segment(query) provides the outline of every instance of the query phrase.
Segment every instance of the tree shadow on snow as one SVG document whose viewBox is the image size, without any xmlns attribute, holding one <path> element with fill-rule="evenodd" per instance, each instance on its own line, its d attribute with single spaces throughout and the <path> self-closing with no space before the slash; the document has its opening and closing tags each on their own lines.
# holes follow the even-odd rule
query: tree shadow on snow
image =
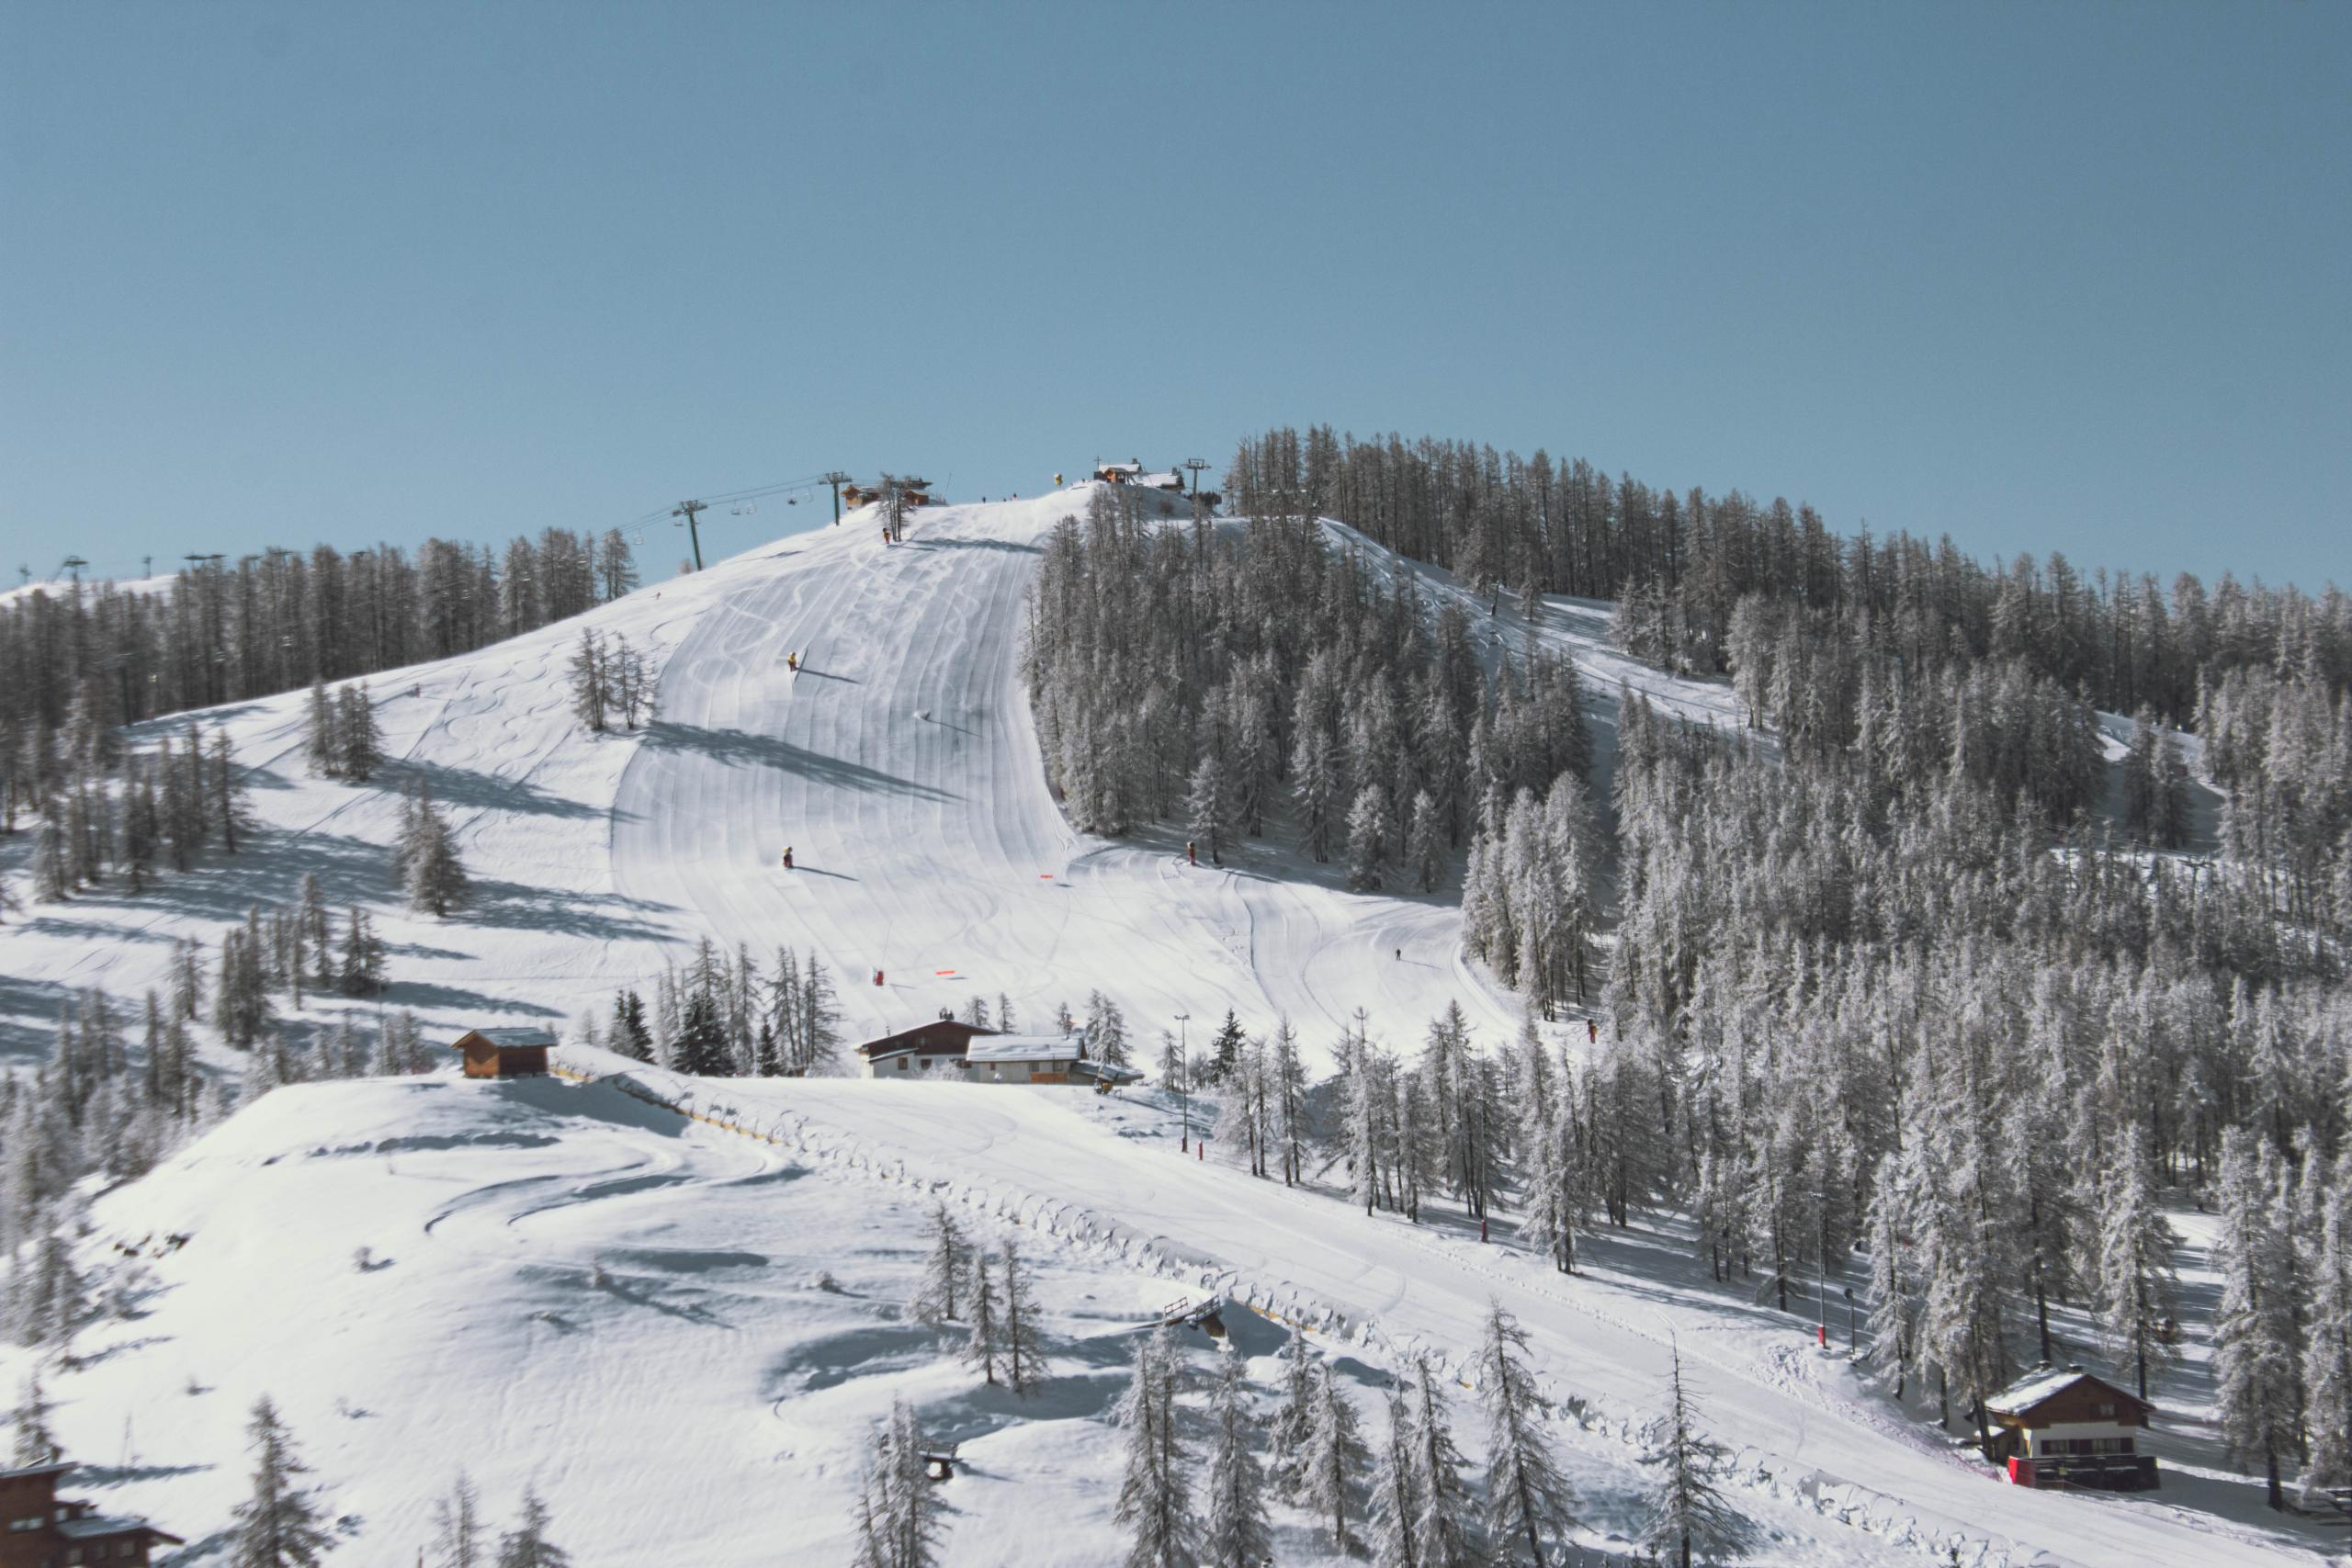
<svg viewBox="0 0 2352 1568">
<path fill-rule="evenodd" d="M 581 819 L 602 818 L 607 809 L 550 794 L 526 779 L 510 778 L 492 773 L 415 761 L 387 763 L 382 771 L 387 778 L 401 781 L 399 787 L 405 790 L 408 779 L 422 779 L 435 799 L 446 807 Z M 634 814 L 614 810 L 616 818 L 631 818 Z"/>
<path fill-rule="evenodd" d="M 775 737 L 762 736 L 733 728 L 717 728 L 658 720 L 648 724 L 645 745 L 651 750 L 697 752 L 729 766 L 765 766 L 830 786 L 862 793 L 894 794 L 943 802 L 960 798 L 949 793 L 864 765 L 815 752 Z"/>
</svg>

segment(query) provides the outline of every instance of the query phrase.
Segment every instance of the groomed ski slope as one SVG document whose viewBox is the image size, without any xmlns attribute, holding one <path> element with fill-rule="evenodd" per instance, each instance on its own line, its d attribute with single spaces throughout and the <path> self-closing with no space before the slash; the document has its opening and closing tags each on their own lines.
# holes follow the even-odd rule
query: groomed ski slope
<svg viewBox="0 0 2352 1568">
<path fill-rule="evenodd" d="M 708 939 L 766 961 L 779 944 L 819 954 L 834 972 L 851 1038 L 887 1032 L 978 995 L 1008 998 L 1029 1026 L 1100 988 L 1123 1006 L 1143 1050 L 1183 1011 L 1201 1033 L 1230 1007 L 1254 1030 L 1289 1016 L 1315 1060 L 1363 1008 L 1376 1033 L 1408 1041 L 1452 1001 L 1490 1042 L 1516 1029 L 1518 1010 L 1461 959 L 1458 908 L 1445 898 L 1352 893 L 1277 840 L 1244 844 L 1224 868 L 1185 866 L 1172 827 L 1120 843 L 1074 834 L 1047 787 L 1018 672 L 1023 617 L 1042 541 L 1059 519 L 1086 512 L 1087 485 L 1025 501 L 918 510 L 903 544 L 885 547 L 870 511 L 646 588 L 582 616 L 475 652 L 368 678 L 389 762 L 367 787 L 311 777 L 303 762 L 305 694 L 293 693 L 141 727 L 140 744 L 196 719 L 228 729 L 262 838 L 234 860 L 218 855 L 137 897 L 109 884 L 0 924 L 0 1045 L 23 1061 L 46 1051 L 60 1002 L 86 985 L 131 999 L 164 981 L 173 940 L 194 935 L 210 948 L 252 902 L 293 903 L 303 874 L 316 874 L 331 908 L 368 904 L 390 947 L 390 1005 L 411 1007 L 435 1025 L 576 1019 Z M 1547 608 L 1544 642 L 1577 660 L 1591 687 L 1602 794 L 1621 678 L 1685 716 L 1730 722 L 1729 691 L 1640 671 L 1604 647 L 1605 607 L 1556 599 Z M 451 921 L 414 918 L 401 908 L 387 864 L 405 788 L 421 780 L 450 813 L 477 895 Z M 582 631 L 630 640 L 661 673 L 657 716 L 637 733 L 590 734 L 572 713 L 566 671 Z M 1442 572 L 1394 561 L 1337 524 L 1326 527 L 1380 570 L 1415 572 L 1430 599 L 1455 592 Z M 1491 658 L 1525 637 L 1515 613 L 1472 605 Z M 0 843 L 0 863 L 22 872 L 30 835 Z"/>
</svg>

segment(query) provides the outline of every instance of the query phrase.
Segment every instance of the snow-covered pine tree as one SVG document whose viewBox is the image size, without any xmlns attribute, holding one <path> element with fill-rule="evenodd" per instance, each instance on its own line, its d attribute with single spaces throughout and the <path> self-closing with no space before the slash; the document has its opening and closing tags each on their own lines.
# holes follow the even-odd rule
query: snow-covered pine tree
<svg viewBox="0 0 2352 1568">
<path fill-rule="evenodd" d="M 2320 1245 L 2312 1264 L 2312 1288 L 2303 1362 L 2308 1452 L 2301 1483 L 2305 1489 L 2352 1487 L 2352 1190 L 2339 1190 L 2332 1196 L 2322 1221 Z M 2352 1161 L 2338 1157 L 2338 1182 L 2352 1172 Z"/>
<path fill-rule="evenodd" d="M 1744 1550 L 1753 1532 L 1724 1496 L 1715 1480 L 1728 1458 L 1725 1450 L 1702 1432 L 1698 1408 L 1689 1393 L 1680 1371 L 1679 1345 L 1671 1346 L 1667 1409 L 1650 1427 L 1645 1462 L 1656 1467 L 1657 1476 L 1646 1490 L 1646 1518 L 1641 1538 L 1644 1548 L 1669 1568 L 1691 1568 L 1692 1563 L 1717 1561 Z"/>
<path fill-rule="evenodd" d="M 409 801 L 402 830 L 395 846 L 393 864 L 412 908 L 443 918 L 466 897 L 468 878 L 447 820 L 432 802 L 426 782 L 420 776 Z"/>
<path fill-rule="evenodd" d="M 1230 1009 L 1204 1050 L 1204 1057 L 1196 1070 L 1198 1077 L 1208 1084 L 1225 1084 L 1238 1070 L 1246 1036 L 1234 1010 Z"/>
<path fill-rule="evenodd" d="M 1177 1427 L 1177 1352 L 1171 1331 L 1161 1327 L 1138 1339 L 1130 1382 L 1117 1407 L 1116 1419 L 1124 1442 L 1123 1477 L 1113 1517 L 1133 1532 L 1124 1568 L 1194 1568 L 1197 1529 L 1191 1513 L 1189 1460 Z"/>
<path fill-rule="evenodd" d="M 1402 1389 L 1391 1387 L 1387 1399 L 1387 1427 L 1372 1479 L 1369 1517 L 1370 1543 L 1374 1568 L 1419 1568 L 1419 1522 L 1423 1513 L 1410 1428 L 1411 1418 Z"/>
<path fill-rule="evenodd" d="M 305 712 L 305 756 L 310 772 L 315 776 L 333 777 L 339 772 L 339 752 L 334 713 L 323 680 L 314 675 L 309 691 Z"/>
<path fill-rule="evenodd" d="M 962 1353 L 967 1363 L 982 1370 L 987 1384 L 998 1383 L 998 1367 L 1005 1352 L 1001 1293 L 986 1252 L 975 1250 L 967 1284 L 970 1329 Z"/>
<path fill-rule="evenodd" d="M 969 1269 L 971 1249 L 961 1230 L 943 1201 L 935 1204 L 932 1217 L 932 1243 L 913 1309 L 920 1321 L 935 1327 L 958 1318 L 967 1295 L 965 1280 Z"/>
<path fill-rule="evenodd" d="M 1261 1471 L 1250 1445 L 1254 1421 L 1245 1395 L 1240 1356 L 1223 1355 L 1210 1405 L 1211 1448 L 1206 1515 L 1199 1562 L 1206 1568 L 1259 1568 L 1272 1558 Z"/>
<path fill-rule="evenodd" d="M 488 1568 L 482 1542 L 484 1528 L 479 1491 L 467 1473 L 460 1468 L 448 1491 L 434 1501 L 434 1539 L 431 1546 L 433 1568 Z"/>
<path fill-rule="evenodd" d="M 646 1011 L 642 997 L 633 987 L 616 994 L 613 1023 L 609 1032 L 610 1047 L 615 1053 L 640 1062 L 650 1063 L 653 1059 L 651 1041 L 646 1023 Z"/>
<path fill-rule="evenodd" d="M 1404 853 L 1406 864 L 1410 868 L 1420 892 L 1434 892 L 1443 879 L 1445 830 L 1435 798 L 1425 789 L 1416 790 L 1411 801 Z"/>
<path fill-rule="evenodd" d="M 55 1464 L 62 1457 L 62 1450 L 49 1421 L 52 1405 L 45 1394 L 38 1367 L 28 1371 L 21 1387 L 19 1400 L 12 1415 L 14 1436 L 11 1464 L 19 1468 Z"/>
<path fill-rule="evenodd" d="M 302 1484 L 309 1471 L 296 1454 L 292 1438 L 266 1393 L 255 1401 L 247 1427 L 254 1467 L 251 1494 L 234 1508 L 230 1545 L 232 1568 L 316 1568 L 334 1544 L 324 1520 L 325 1509 L 315 1490 Z"/>
<path fill-rule="evenodd" d="M 1009 1237 L 1001 1245 L 1001 1334 L 1008 1385 L 1018 1397 L 1035 1393 L 1049 1373 L 1049 1364 L 1042 1350 L 1026 1273 L 1023 1270 L 1015 1241 Z"/>
<path fill-rule="evenodd" d="M 355 784 L 368 782 L 382 759 L 381 739 L 371 700 L 364 682 L 342 685 L 335 696 L 336 712 L 335 728 L 339 753 L 336 772 L 345 781 Z"/>
<path fill-rule="evenodd" d="M 1272 1480 L 1283 1493 L 1295 1495 L 1304 1478 L 1307 1439 L 1313 1418 L 1314 1367 L 1304 1335 L 1295 1331 L 1283 1342 L 1277 1358 L 1281 1367 L 1282 1402 L 1274 1415 L 1268 1440 L 1268 1468 Z"/>
<path fill-rule="evenodd" d="M 1329 1525 L 1334 1551 L 1351 1556 L 1356 1549 L 1348 1526 L 1352 1491 L 1369 1459 L 1353 1406 L 1340 1390 L 1329 1359 L 1318 1359 L 1314 1367 L 1310 1421 L 1302 1448 L 1303 1459 L 1295 1489 L 1301 1504 Z"/>
<path fill-rule="evenodd" d="M 1088 1054 L 1091 1059 L 1112 1066 L 1125 1066 L 1129 1065 L 1129 1047 L 1124 1014 L 1114 1002 L 1098 989 L 1090 992 L 1085 1027 Z M 1066 1009 L 1063 1032 L 1069 1032 Z"/>
<path fill-rule="evenodd" d="M 2109 1174 L 2099 1198 L 2096 1269 L 2096 1319 L 2104 1348 L 2116 1364 L 2132 1374 L 2140 1399 L 2148 1400 L 2152 1374 L 2176 1363 L 2177 1280 L 2171 1258 L 2179 1240 L 2155 1201 L 2150 1180 L 2152 1166 L 2144 1126 L 2133 1123 L 2108 1162 Z"/>
<path fill-rule="evenodd" d="M 583 627 L 567 668 L 574 716 L 594 733 L 605 731 L 605 715 L 610 705 L 607 688 L 607 660 L 602 640 L 591 628 Z"/>
<path fill-rule="evenodd" d="M 552 1515 L 534 1486 L 526 1485 L 517 1528 L 501 1537 L 495 1568 L 572 1568 L 570 1553 L 548 1538 Z"/>
<path fill-rule="evenodd" d="M 1561 1539 L 1573 1525 L 1568 1485 L 1543 1428 L 1544 1405 L 1525 1360 L 1527 1333 L 1497 1301 L 1491 1299 L 1478 1354 L 1479 1389 L 1488 1422 L 1488 1474 L 1486 1521 L 1487 1538 L 1502 1562 L 1517 1563 L 1522 1546 L 1533 1568 L 1544 1568 L 1548 1560 L 1544 1540 Z"/>
<path fill-rule="evenodd" d="M 2294 1325 L 2290 1305 L 2291 1258 L 2273 1223 L 2276 1153 L 2242 1128 L 2225 1132 L 2217 1184 L 2222 1229 L 2215 1252 L 2224 1283 L 2214 1324 L 2216 1396 L 2224 1438 L 2239 1462 L 2263 1466 L 2270 1507 L 2283 1509 L 2282 1464 L 2299 1444 Z"/>
<path fill-rule="evenodd" d="M 933 1495 L 924 1455 L 929 1444 L 910 1405 L 895 1398 L 888 1417 L 874 1426 L 863 1471 L 855 1525 L 854 1568 L 933 1568 L 944 1527 L 940 1506 Z"/>
<path fill-rule="evenodd" d="M 1227 779 L 1224 761 L 1213 753 L 1204 754 L 1192 771 L 1187 786 L 1187 828 L 1198 852 L 1204 852 L 1213 865 L 1222 866 L 1222 852 L 1233 838 L 1233 792 Z"/>
<path fill-rule="evenodd" d="M 1390 853 L 1387 796 L 1383 786 L 1376 783 L 1365 784 L 1355 795 L 1347 818 L 1347 886 L 1354 891 L 1379 890 Z"/>
<path fill-rule="evenodd" d="M 698 991 L 686 999 L 679 1035 L 675 1042 L 670 1067 L 682 1074 L 699 1077 L 732 1077 L 733 1063 L 713 998 Z"/>
<path fill-rule="evenodd" d="M 1418 1568 L 1473 1568 L 1479 1561 L 1478 1544 L 1470 1528 L 1471 1503 L 1461 1475 L 1467 1462 L 1453 1438 L 1444 1393 L 1437 1370 L 1426 1356 L 1421 1356 L 1413 1368 L 1409 1436 L 1419 1512 L 1414 1526 Z"/>
</svg>

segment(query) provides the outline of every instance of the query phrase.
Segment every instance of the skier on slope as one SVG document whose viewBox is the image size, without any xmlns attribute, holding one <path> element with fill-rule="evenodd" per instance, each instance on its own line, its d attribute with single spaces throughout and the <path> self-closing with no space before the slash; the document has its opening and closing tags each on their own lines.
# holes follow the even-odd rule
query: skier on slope
<svg viewBox="0 0 2352 1568">
<path fill-rule="evenodd" d="M 788 671 L 797 673 L 798 665 L 797 650 L 788 652 L 787 657 Z"/>
<path fill-rule="evenodd" d="M 1197 859 L 1194 842 L 1188 840 L 1186 846 L 1188 864 L 1197 866 Z"/>
<path fill-rule="evenodd" d="M 794 869 L 794 855 L 792 847 L 788 844 L 784 850 L 781 859 L 782 869 L 789 871 Z"/>
</svg>

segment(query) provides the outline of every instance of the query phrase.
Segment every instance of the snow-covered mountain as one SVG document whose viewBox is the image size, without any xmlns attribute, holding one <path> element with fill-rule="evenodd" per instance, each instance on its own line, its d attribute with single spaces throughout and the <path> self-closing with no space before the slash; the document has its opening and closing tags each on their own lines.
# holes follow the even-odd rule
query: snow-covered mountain
<svg viewBox="0 0 2352 1568">
<path fill-rule="evenodd" d="M 2243 1563 L 2281 1560 L 2196 1430 L 2161 1438 L 2167 1493 L 2087 1498 L 2002 1487 L 1804 1346 L 1786 1317 L 1731 1295 L 1653 1230 L 1594 1236 L 1576 1278 L 1453 1219 L 1416 1226 L 1179 1153 L 1182 1111 L 1148 1094 L 1108 1103 L 1056 1090 L 786 1080 L 696 1082 L 567 1047 L 573 1082 L 359 1081 L 277 1089 L 141 1179 L 96 1198 L 81 1256 L 120 1302 L 52 1378 L 61 1434 L 107 1500 L 188 1534 L 187 1562 L 210 1562 L 244 1478 L 240 1423 L 257 1393 L 275 1393 L 345 1519 L 347 1562 L 407 1562 L 427 1532 L 430 1500 L 466 1464 L 502 1518 L 527 1482 L 543 1491 L 579 1563 L 843 1562 L 864 1427 L 899 1395 L 963 1450 L 945 1562 L 1101 1563 L 1119 1556 L 1116 1443 L 1107 1424 L 1134 1330 L 1174 1300 L 1222 1289 L 1256 1309 L 1231 1315 L 1254 1380 L 1295 1327 L 1332 1354 L 1374 1428 L 1377 1388 L 1422 1351 L 1461 1375 L 1490 1298 L 1517 1314 L 1559 1408 L 1586 1547 L 1622 1562 L 1634 1524 L 1634 1426 L 1654 1412 L 1669 1345 L 1679 1344 L 1715 1434 L 1739 1451 L 1736 1500 L 1764 1527 L 1757 1563 Z M 364 787 L 309 776 L 300 693 L 194 716 L 225 728 L 248 778 L 260 841 L 136 897 L 106 887 L 0 927 L 0 1043 L 21 1064 L 45 1054 L 59 1003 L 85 986 L 130 998 L 162 985 L 175 939 L 203 940 L 315 874 L 331 906 L 368 905 L 390 948 L 390 993 L 437 1030 L 596 1015 L 699 942 L 816 953 L 835 973 L 853 1040 L 1001 994 L 1027 1024 L 1102 989 L 1147 1037 L 1190 1012 L 1195 1043 L 1227 1006 L 1255 1029 L 1287 1015 L 1318 1053 L 1362 1008 L 1378 1034 L 1406 1042 L 1452 1002 L 1490 1043 L 1518 1028 L 1518 1008 L 1460 956 L 1458 910 L 1440 899 L 1356 894 L 1284 849 L 1250 846 L 1225 869 L 1185 865 L 1179 839 L 1103 841 L 1071 831 L 1047 787 L 1017 669 L 1025 596 L 1044 536 L 1087 502 L 1082 487 L 1030 501 L 922 509 L 896 546 L 861 512 L 503 645 L 369 681 L 390 762 Z M 986 1239 L 1016 1235 L 1030 1250 L 1058 1377 L 1035 1404 L 984 1391 L 907 1317 L 930 1204 L 945 1200 Z M 1660 676 L 1607 648 L 1607 605 L 1555 598 L 1533 635 L 1580 667 L 1595 719 L 1596 795 L 1604 796 L 1621 685 L 1686 718 L 1736 724 L 1727 687 Z M 404 785 L 421 779 L 451 812 L 476 896 L 447 922 L 398 908 L 388 863 Z M 566 666 L 583 631 L 638 646 L 660 672 L 659 710 L 639 732 L 591 735 L 572 715 Z M 1415 574 L 1430 602 L 1461 593 L 1446 576 L 1326 525 L 1379 571 Z M 1303 1514 L 1279 1515 L 1283 1562 L 1333 1562 Z M 1476 606 L 1491 649 L 1521 647 L 1529 628 Z"/>
</svg>

